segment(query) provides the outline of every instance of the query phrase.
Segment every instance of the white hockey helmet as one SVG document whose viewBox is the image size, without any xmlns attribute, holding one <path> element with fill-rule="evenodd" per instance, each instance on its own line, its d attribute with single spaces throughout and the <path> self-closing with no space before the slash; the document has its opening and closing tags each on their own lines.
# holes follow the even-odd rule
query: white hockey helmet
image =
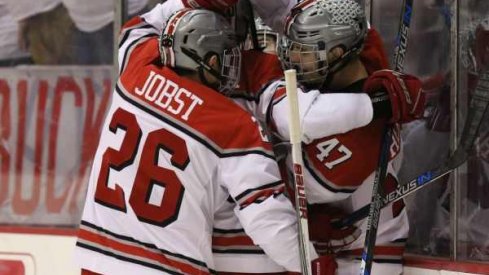
<svg viewBox="0 0 489 275">
<path fill-rule="evenodd" d="M 170 17 L 160 37 L 160 51 L 162 63 L 167 66 L 174 68 L 198 72 L 202 75 L 204 69 L 220 80 L 220 86 L 217 88 L 222 92 L 227 92 L 232 90 L 238 83 L 240 74 L 241 56 L 234 30 L 226 19 L 222 16 L 212 11 L 201 9 L 186 9 L 177 12 Z M 206 64 L 207 59 L 213 55 L 218 55 L 220 60 L 221 67 L 220 71 L 215 70 Z"/>
<path fill-rule="evenodd" d="M 296 69 L 299 82 L 303 85 L 318 88 L 324 84 L 329 74 L 336 72 L 353 57 L 357 56 L 361 51 L 368 27 L 366 17 L 360 5 L 353 0 L 306 0 L 298 3 L 292 10 L 287 18 L 283 36 L 278 47 L 278 53 L 284 69 Z M 290 59 L 290 55 L 300 55 L 300 54 L 310 53 L 315 55 L 314 64 L 305 64 L 303 60 L 295 61 Z M 327 57 L 329 51 L 336 47 L 341 47 L 344 51 L 343 56 L 329 64 Z"/>
</svg>

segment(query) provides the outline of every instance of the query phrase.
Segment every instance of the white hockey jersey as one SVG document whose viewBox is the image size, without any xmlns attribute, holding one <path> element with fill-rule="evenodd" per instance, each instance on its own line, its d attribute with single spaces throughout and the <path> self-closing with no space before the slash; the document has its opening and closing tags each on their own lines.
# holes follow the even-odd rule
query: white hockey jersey
<svg viewBox="0 0 489 275">
<path fill-rule="evenodd" d="M 281 179 L 271 146 L 253 117 L 226 97 L 202 85 L 180 77 L 167 68 L 159 65 L 158 37 L 161 30 L 139 17 L 127 23 L 121 34 L 119 61 L 121 72 L 103 128 L 99 146 L 94 159 L 75 253 L 75 257 L 81 268 L 103 274 L 204 274 L 215 273 L 211 248 L 214 214 L 224 205 L 232 204 L 232 212 L 247 233 L 277 264 L 290 271 L 300 271 L 295 212 L 290 201 L 283 195 L 284 185 Z"/>
</svg>

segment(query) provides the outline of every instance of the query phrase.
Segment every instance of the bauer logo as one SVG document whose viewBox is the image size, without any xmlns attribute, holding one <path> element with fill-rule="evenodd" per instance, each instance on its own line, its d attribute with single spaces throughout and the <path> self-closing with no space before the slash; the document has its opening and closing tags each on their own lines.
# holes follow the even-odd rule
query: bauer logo
<svg viewBox="0 0 489 275">
<path fill-rule="evenodd" d="M 418 177 L 417 181 L 418 185 L 422 185 L 429 181 L 433 178 L 432 172 L 427 172 Z"/>
</svg>

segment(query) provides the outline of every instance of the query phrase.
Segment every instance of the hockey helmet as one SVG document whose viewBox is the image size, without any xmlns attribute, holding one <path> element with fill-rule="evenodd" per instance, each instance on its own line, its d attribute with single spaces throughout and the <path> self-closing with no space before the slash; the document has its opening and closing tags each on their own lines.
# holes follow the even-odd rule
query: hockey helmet
<svg viewBox="0 0 489 275">
<path fill-rule="evenodd" d="M 278 33 L 274 31 L 268 26 L 264 23 L 264 22 L 260 17 L 256 17 L 255 22 L 258 39 L 259 46 L 264 49 L 264 51 L 271 53 L 276 54 L 277 50 L 276 46 L 277 48 Z"/>
<path fill-rule="evenodd" d="M 284 69 L 296 69 L 299 82 L 307 86 L 318 88 L 324 84 L 329 74 L 336 72 L 353 57 L 357 56 L 361 51 L 368 27 L 366 17 L 360 5 L 353 0 L 307 0 L 299 3 L 292 9 L 287 18 L 283 36 L 279 44 L 279 56 Z M 344 51 L 344 55 L 332 62 L 328 62 L 328 52 L 336 47 L 341 47 Z M 308 61 L 299 58 L 305 54 L 315 55 L 313 59 Z M 299 57 L 297 61 L 290 58 L 294 55 Z"/>
<path fill-rule="evenodd" d="M 162 63 L 167 66 L 175 68 L 193 71 L 201 73 L 205 70 L 209 72 L 215 77 L 220 80 L 220 86 L 217 88 L 222 92 L 227 92 L 232 90 L 237 84 L 239 80 L 241 56 L 234 30 L 226 19 L 222 16 L 214 12 L 202 9 L 186 9 L 177 12 L 170 17 L 160 37 L 160 51 Z M 218 55 L 221 66 L 220 72 L 207 65 L 207 60 L 213 55 Z"/>
</svg>

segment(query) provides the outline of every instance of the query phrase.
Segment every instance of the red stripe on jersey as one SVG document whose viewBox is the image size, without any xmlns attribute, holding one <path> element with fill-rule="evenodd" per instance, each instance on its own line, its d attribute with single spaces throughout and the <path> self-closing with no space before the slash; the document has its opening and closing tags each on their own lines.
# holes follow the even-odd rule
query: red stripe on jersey
<svg viewBox="0 0 489 275">
<path fill-rule="evenodd" d="M 81 275 L 101 275 L 103 274 L 93 272 L 85 269 L 82 269 L 81 271 Z"/>
<path fill-rule="evenodd" d="M 208 270 L 202 270 L 206 268 L 202 267 L 203 269 L 198 269 L 191 265 L 168 258 L 162 253 L 157 253 L 150 251 L 146 248 L 133 243 L 133 244 L 122 243 L 99 234 L 82 229 L 80 229 L 78 237 L 80 242 L 84 240 L 110 249 L 124 253 L 126 255 L 131 255 L 137 257 L 139 262 L 141 259 L 139 258 L 145 258 L 151 261 L 156 261 L 164 265 L 171 267 L 176 268 L 180 270 L 186 274 L 210 274 Z"/>
<path fill-rule="evenodd" d="M 121 30 L 121 32 L 125 31 L 126 29 L 131 28 L 143 22 L 144 22 L 142 18 L 138 16 L 136 16 L 132 18 L 124 24 Z"/>
<path fill-rule="evenodd" d="M 273 95 L 272 100 L 273 100 L 275 104 L 275 102 L 281 99 L 285 96 L 286 96 L 286 88 L 282 86 L 281 86 L 277 88 Z"/>
<path fill-rule="evenodd" d="M 224 237 L 220 236 L 213 236 L 212 239 L 212 245 L 215 246 L 231 247 L 234 246 L 256 246 L 251 238 L 246 235 L 241 235 L 243 236 Z"/>
<path fill-rule="evenodd" d="M 282 186 L 259 191 L 248 195 L 244 201 L 240 200 L 239 205 L 240 205 L 240 209 L 244 209 L 245 208 L 249 205 L 256 202 L 261 202 L 271 196 L 285 192 L 284 191 L 285 187 L 284 185 Z"/>
</svg>

